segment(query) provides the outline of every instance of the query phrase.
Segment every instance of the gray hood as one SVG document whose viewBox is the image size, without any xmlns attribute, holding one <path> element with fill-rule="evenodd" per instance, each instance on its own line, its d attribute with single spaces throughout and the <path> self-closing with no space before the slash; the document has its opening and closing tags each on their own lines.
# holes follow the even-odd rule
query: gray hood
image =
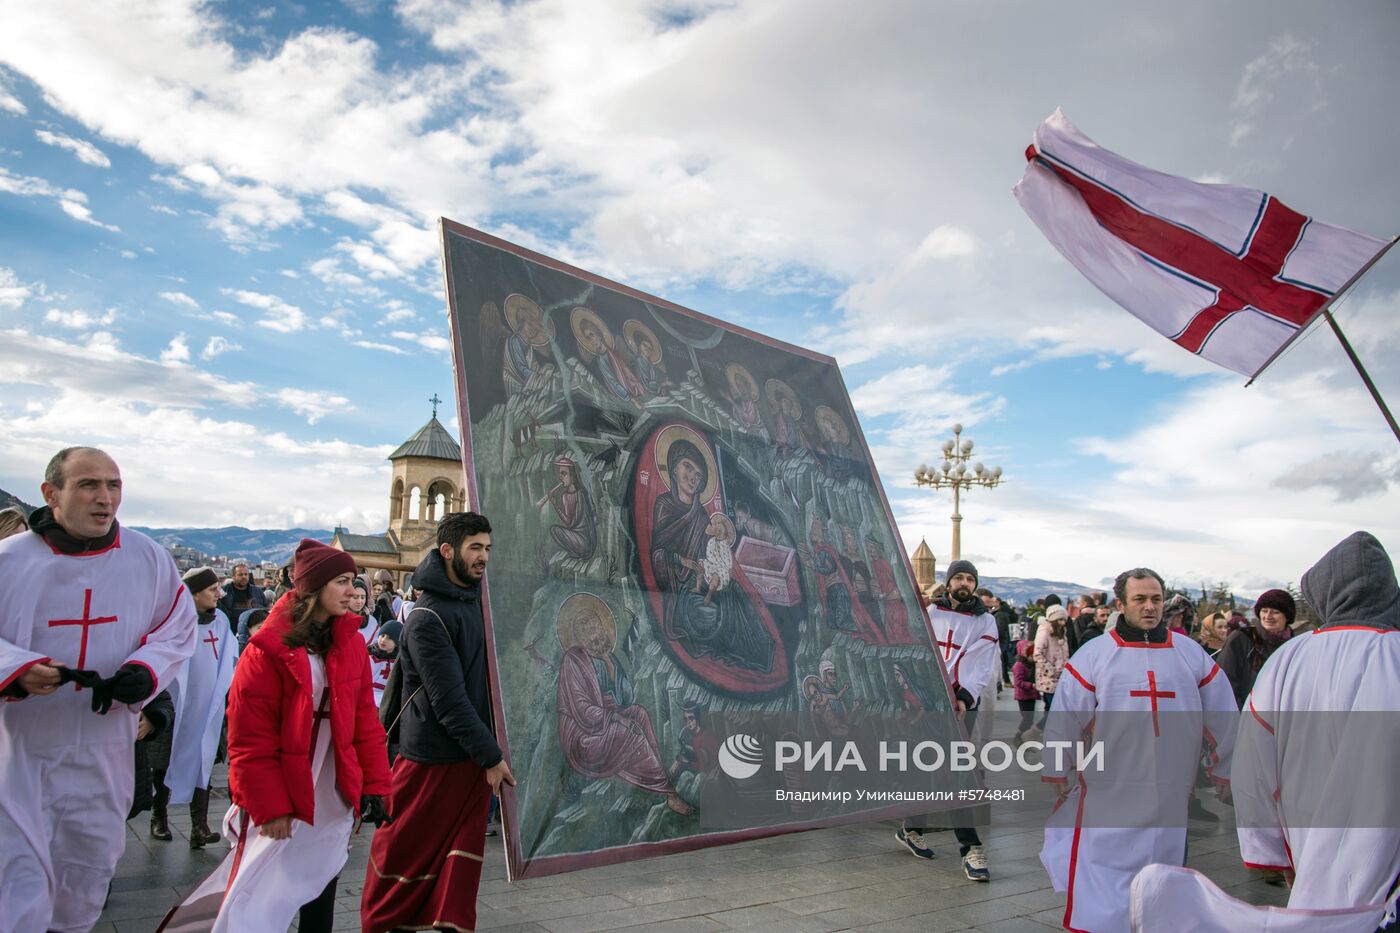
<svg viewBox="0 0 1400 933">
<path fill-rule="evenodd" d="M 1301 579 L 1301 590 L 1304 597 L 1321 618 L 1323 628 L 1342 626 L 1363 626 L 1382 629 L 1400 629 L 1400 590 L 1391 559 L 1379 541 L 1367 532 L 1357 531 L 1330 549 Z"/>
</svg>

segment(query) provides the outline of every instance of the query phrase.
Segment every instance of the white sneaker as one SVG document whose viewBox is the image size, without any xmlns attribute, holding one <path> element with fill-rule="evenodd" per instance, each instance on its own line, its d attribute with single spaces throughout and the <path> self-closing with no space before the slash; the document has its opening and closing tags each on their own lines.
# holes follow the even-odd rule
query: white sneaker
<svg viewBox="0 0 1400 933">
<path fill-rule="evenodd" d="M 989 882 L 990 876 L 985 854 L 982 846 L 972 846 L 964 857 L 962 863 L 965 875 L 970 880 L 981 882 Z"/>
</svg>

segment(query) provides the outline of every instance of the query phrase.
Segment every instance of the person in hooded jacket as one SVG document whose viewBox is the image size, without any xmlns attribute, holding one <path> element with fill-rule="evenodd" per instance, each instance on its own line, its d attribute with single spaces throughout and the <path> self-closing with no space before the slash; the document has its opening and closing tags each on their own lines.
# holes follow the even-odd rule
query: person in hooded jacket
<svg viewBox="0 0 1400 933">
<path fill-rule="evenodd" d="M 484 516 L 471 512 L 449 513 L 437 524 L 437 545 L 414 570 L 413 579 L 423 592 L 403 629 L 398 653 L 403 705 L 389 719 L 398 718 L 398 756 L 393 766 L 390 810 L 395 823 L 374 835 L 361 900 L 361 925 L 365 933 L 379 933 L 396 928 L 474 930 L 477 892 L 483 865 L 486 827 L 491 798 L 503 784 L 516 784 L 493 733 L 481 592 L 491 547 L 491 525 Z"/>
<path fill-rule="evenodd" d="M 1048 713 L 1053 705 L 1055 693 L 1063 671 L 1071 655 L 1068 637 L 1068 626 L 1067 613 L 1063 606 L 1057 603 L 1048 606 L 1037 627 L 1033 651 L 1036 687 L 1044 701 L 1045 711 L 1036 728 L 1043 730 Z"/>
<path fill-rule="evenodd" d="M 223 825 L 233 848 L 221 866 L 167 917 L 162 929 L 183 929 L 196 922 L 212 923 L 214 933 L 287 929 L 297 915 L 303 932 L 331 930 L 337 876 L 346 861 L 350 834 L 361 819 L 377 824 L 389 822 L 381 798 L 390 789 L 385 737 L 372 701 L 368 655 L 358 629 L 359 617 L 349 612 L 356 564 L 349 554 L 307 538 L 296 551 L 294 587 L 278 601 L 239 659 L 229 696 L 229 784 L 232 803 Z"/>
<path fill-rule="evenodd" d="M 350 608 L 351 612 L 359 617 L 359 632 L 367 647 L 373 643 L 380 624 L 372 613 L 372 607 L 370 603 L 370 587 L 364 576 L 356 576 L 352 581 L 355 591 L 352 595 Z"/>
<path fill-rule="evenodd" d="M 1288 910 L 1334 910 L 1394 903 L 1400 871 L 1400 825 L 1395 818 L 1395 780 L 1400 771 L 1400 591 L 1390 555 L 1373 535 L 1359 530 L 1333 547 L 1301 579 L 1302 596 L 1322 620 L 1318 629 L 1280 644 L 1258 673 L 1242 714 L 1233 786 L 1241 857 L 1251 867 L 1280 870 L 1292 881 Z"/>
</svg>

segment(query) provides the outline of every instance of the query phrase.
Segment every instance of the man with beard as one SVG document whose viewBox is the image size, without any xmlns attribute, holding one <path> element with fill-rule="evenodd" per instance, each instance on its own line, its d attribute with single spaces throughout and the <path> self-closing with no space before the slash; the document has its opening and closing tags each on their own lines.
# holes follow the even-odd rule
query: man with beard
<svg viewBox="0 0 1400 933">
<path fill-rule="evenodd" d="M 1081 648 L 1064 668 L 1046 723 L 1042 779 L 1063 788 L 1048 821 L 1040 857 L 1056 891 L 1068 893 L 1063 925 L 1069 930 L 1127 931 L 1130 885 L 1136 872 L 1152 863 L 1182 866 L 1185 857 L 1188 798 L 1194 786 L 1203 738 L 1212 751 L 1208 774 L 1216 784 L 1228 789 L 1228 766 L 1239 716 L 1228 680 L 1198 643 L 1169 629 L 1164 611 L 1164 585 L 1159 574 L 1145 567 L 1122 572 L 1114 583 L 1121 618 L 1111 631 Z M 1059 754 L 1081 742 L 1092 728 L 1092 742 L 1103 754 L 1071 783 L 1072 754 Z"/>
<path fill-rule="evenodd" d="M 447 514 L 437 526 L 437 547 L 426 555 L 412 576 L 423 592 L 404 628 L 399 657 L 405 703 L 389 806 L 393 822 L 374 833 L 361 904 L 362 927 L 368 933 L 381 933 L 399 926 L 415 929 L 476 929 L 476 904 L 490 801 L 502 783 L 516 784 L 493 734 L 480 587 L 491 549 L 491 525 L 483 515 L 468 512 Z"/>
<path fill-rule="evenodd" d="M 970 561 L 960 559 L 949 563 L 945 589 L 928 609 L 935 635 L 935 649 L 940 652 L 953 686 L 956 712 L 971 736 L 976 721 L 977 705 L 996 670 L 999 651 L 996 620 L 976 592 L 979 573 Z M 975 827 L 954 827 L 954 833 L 959 843 L 964 873 L 969 880 L 987 882 L 990 876 L 982 844 Z M 907 819 L 895 836 L 917 858 L 932 859 L 935 855 L 923 837 L 927 828 L 911 825 Z"/>
</svg>

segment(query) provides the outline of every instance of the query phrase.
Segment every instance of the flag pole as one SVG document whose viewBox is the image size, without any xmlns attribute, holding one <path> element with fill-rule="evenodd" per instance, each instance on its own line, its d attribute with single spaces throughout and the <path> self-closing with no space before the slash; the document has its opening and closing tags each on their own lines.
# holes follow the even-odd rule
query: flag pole
<svg viewBox="0 0 1400 933">
<path fill-rule="evenodd" d="M 1384 401 L 1377 388 L 1329 309 L 1323 312 L 1328 323 L 1362 379 L 1386 420 L 1396 439 L 1400 442 L 1400 426 Z"/>
<path fill-rule="evenodd" d="M 1326 315 L 1328 319 L 1366 384 L 1371 387 L 1373 396 L 1385 414 L 1393 430 L 1396 426 L 1395 421 L 1373 387 L 1371 381 L 1330 314 L 1331 307 L 1400 240 L 1400 234 L 1393 238 L 1373 256 L 1342 286 L 1335 292 L 1320 312 L 1299 329 L 1273 353 L 1245 384 L 1245 389 L 1250 386 L 1297 340 L 1307 332 L 1309 325 L 1316 321 L 1319 315 Z M 1400 438 L 1399 430 L 1396 437 Z"/>
</svg>

